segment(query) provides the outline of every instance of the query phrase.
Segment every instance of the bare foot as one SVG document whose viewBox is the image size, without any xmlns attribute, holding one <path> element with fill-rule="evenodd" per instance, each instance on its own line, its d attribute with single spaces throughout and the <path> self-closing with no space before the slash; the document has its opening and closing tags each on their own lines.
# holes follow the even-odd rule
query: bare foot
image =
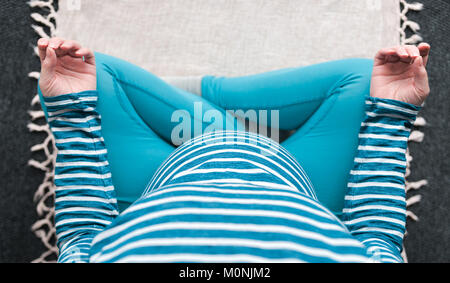
<svg viewBox="0 0 450 283">
<path fill-rule="evenodd" d="M 430 51 L 430 45 L 423 43 L 417 47 L 410 45 L 381 49 L 376 55 L 371 84 L 371 96 L 381 98 L 397 100 L 416 105 L 421 106 L 430 93 L 430 90 L 426 68 Z"/>
<path fill-rule="evenodd" d="M 41 62 L 41 73 L 39 85 L 43 95 L 49 97 L 65 94 L 82 92 L 83 91 L 96 90 L 96 72 L 95 57 L 93 52 L 86 48 L 82 48 L 80 44 L 71 40 L 66 40 L 59 38 L 53 38 L 49 39 L 41 38 L 38 42 L 39 55 Z"/>
</svg>

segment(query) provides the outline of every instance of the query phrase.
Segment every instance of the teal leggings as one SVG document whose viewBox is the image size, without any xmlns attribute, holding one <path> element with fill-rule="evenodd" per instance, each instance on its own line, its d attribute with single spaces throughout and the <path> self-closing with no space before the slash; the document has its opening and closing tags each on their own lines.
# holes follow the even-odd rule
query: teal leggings
<svg viewBox="0 0 450 283">
<path fill-rule="evenodd" d="M 360 125 L 364 117 L 364 101 L 370 90 L 370 81 L 373 61 L 366 59 L 349 59 L 329 62 L 305 67 L 284 69 L 250 76 L 231 78 L 207 76 L 202 79 L 202 97 L 198 96 L 172 86 L 147 71 L 122 60 L 96 52 L 97 75 L 99 99 L 98 109 L 102 117 L 102 131 L 108 151 L 108 156 L 120 210 L 124 209 L 140 197 L 152 176 L 165 159 L 173 152 L 176 146 L 171 141 L 172 131 L 182 120 L 171 120 L 175 110 L 183 110 L 192 121 L 192 137 L 200 133 L 194 131 L 196 122 L 204 130 L 214 123 L 202 121 L 198 114 L 201 104 L 201 115 L 210 110 L 222 112 L 224 124 L 244 129 L 243 124 L 232 115 L 224 110 L 256 110 L 279 110 L 279 128 L 283 131 L 291 131 L 290 136 L 281 143 L 299 162 L 310 177 L 319 200 L 330 210 L 339 215 L 343 207 L 347 182 L 357 148 Z"/>
</svg>

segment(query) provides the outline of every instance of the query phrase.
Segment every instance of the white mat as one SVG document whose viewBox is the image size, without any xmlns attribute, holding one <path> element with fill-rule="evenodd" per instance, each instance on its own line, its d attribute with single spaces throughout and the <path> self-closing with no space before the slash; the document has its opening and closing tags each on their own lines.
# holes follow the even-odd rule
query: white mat
<svg viewBox="0 0 450 283">
<path fill-rule="evenodd" d="M 123 58 L 144 68 L 160 76 L 190 76 L 210 74 L 219 75 L 242 75 L 267 71 L 287 67 L 293 67 L 349 57 L 363 57 L 372 58 L 377 50 L 384 46 L 397 45 L 401 42 L 398 29 L 400 8 L 398 1 L 388 0 L 273 0 L 111 0 L 105 1 L 88 0 L 74 1 L 61 1 L 57 17 L 57 35 L 66 38 L 72 38 L 95 50 Z"/>
<path fill-rule="evenodd" d="M 244 75 L 288 67 L 302 66 L 325 61 L 350 57 L 372 58 L 379 48 L 404 43 L 416 43 L 422 39 L 415 33 L 419 28 L 417 24 L 408 20 L 406 15 L 409 10 L 421 10 L 421 4 L 409 4 L 404 0 L 191 0 L 60 0 L 58 13 L 53 9 L 53 0 L 36 0 L 29 2 L 32 7 L 48 7 L 50 14 L 33 13 L 32 17 L 40 25 L 33 25 L 34 30 L 42 37 L 58 36 L 77 40 L 92 49 L 122 58 L 138 65 L 160 76 L 169 77 L 177 76 L 222 75 Z M 36 192 L 37 210 L 40 217 L 32 229 L 49 250 L 35 261 L 46 262 L 57 254 L 54 238 L 55 232 L 53 224 L 54 208 L 49 204 L 54 196 L 53 173 L 56 152 L 52 142 L 53 138 L 45 122 L 43 112 L 38 108 L 39 100 L 36 95 L 32 102 L 30 130 L 47 133 L 49 137 L 41 144 L 34 146 L 32 151 L 45 151 L 46 160 L 30 160 L 29 164 L 46 172 L 43 182 Z M 427 181 L 407 183 L 407 190 L 423 186 Z M 424 134 L 413 131 L 412 140 L 421 141 Z M 408 206 L 420 201 L 420 196 L 415 196 L 408 200 Z M 406 29 L 412 29 L 412 37 L 406 37 Z M 29 77 L 38 78 L 39 72 L 31 72 Z M 416 220 L 416 215 L 409 211 L 407 215 Z M 418 125 L 424 125 L 424 119 L 418 119 Z M 51 28 L 49 33 L 44 31 L 43 26 Z M 56 18 L 57 27 L 50 21 Z"/>
</svg>

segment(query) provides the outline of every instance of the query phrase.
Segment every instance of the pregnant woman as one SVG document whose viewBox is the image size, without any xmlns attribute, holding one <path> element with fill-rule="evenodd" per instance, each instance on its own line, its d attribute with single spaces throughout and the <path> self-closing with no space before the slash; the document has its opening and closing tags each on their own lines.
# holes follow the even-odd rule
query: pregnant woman
<svg viewBox="0 0 450 283">
<path fill-rule="evenodd" d="M 55 218 L 60 262 L 400 262 L 406 214 L 405 188 L 406 150 L 411 128 L 420 108 L 430 92 L 426 69 L 430 48 L 428 44 L 387 48 L 379 51 L 374 60 L 348 59 L 236 78 L 206 76 L 197 82 L 196 93 L 168 84 L 147 71 L 116 58 L 93 52 L 70 40 L 39 39 L 38 46 L 42 66 L 39 90 L 43 107 L 58 149 L 54 180 L 56 185 Z M 253 110 L 257 117 L 252 120 L 262 129 L 266 126 L 279 129 L 290 134 L 281 144 L 261 135 L 247 132 L 242 114 Z M 262 117 L 272 112 L 277 120 Z M 179 139 L 180 133 L 193 139 Z"/>
</svg>

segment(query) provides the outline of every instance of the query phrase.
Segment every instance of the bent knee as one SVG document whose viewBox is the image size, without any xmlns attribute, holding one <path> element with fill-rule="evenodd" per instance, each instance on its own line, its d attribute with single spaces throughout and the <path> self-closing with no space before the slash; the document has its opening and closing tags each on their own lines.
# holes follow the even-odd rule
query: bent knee
<svg viewBox="0 0 450 283">
<path fill-rule="evenodd" d="M 122 59 L 109 55 L 97 52 L 95 52 L 96 64 L 97 70 L 97 74 L 101 74 L 105 73 L 110 75 L 118 79 L 122 79 L 126 77 L 126 74 L 135 74 L 143 71 L 139 67 L 135 66 L 128 62 Z"/>
<path fill-rule="evenodd" d="M 350 58 L 348 59 L 333 61 L 336 73 L 337 72 L 336 77 L 337 79 L 334 85 L 328 93 L 327 97 L 336 96 L 343 96 L 358 100 L 364 100 L 370 93 L 370 89 L 371 79 L 374 61 L 372 59 L 356 58 Z"/>
<path fill-rule="evenodd" d="M 348 58 L 350 59 L 345 59 L 341 60 L 344 65 L 346 66 L 345 71 L 348 75 L 360 76 L 366 78 L 371 78 L 374 63 L 374 59 L 360 58 Z"/>
</svg>

